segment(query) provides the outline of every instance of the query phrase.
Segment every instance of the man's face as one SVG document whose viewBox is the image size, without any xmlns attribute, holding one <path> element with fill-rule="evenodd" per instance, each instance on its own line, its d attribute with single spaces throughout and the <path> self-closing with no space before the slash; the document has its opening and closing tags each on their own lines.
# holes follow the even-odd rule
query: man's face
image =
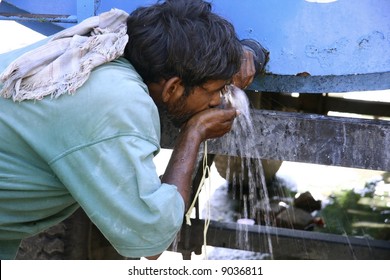
<svg viewBox="0 0 390 280">
<path fill-rule="evenodd" d="M 182 93 L 174 100 L 168 104 L 167 108 L 168 116 L 174 124 L 175 126 L 180 127 L 186 122 L 193 116 L 198 113 L 207 109 L 218 107 L 221 103 L 221 94 L 223 94 L 227 84 L 230 84 L 230 81 L 222 80 L 213 80 L 207 82 L 201 86 L 194 87 L 191 93 L 185 94 L 183 86 Z"/>
</svg>

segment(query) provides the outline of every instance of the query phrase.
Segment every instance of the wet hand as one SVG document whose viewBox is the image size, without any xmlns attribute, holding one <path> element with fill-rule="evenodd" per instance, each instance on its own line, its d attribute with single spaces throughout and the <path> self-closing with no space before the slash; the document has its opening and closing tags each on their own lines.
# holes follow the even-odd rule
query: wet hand
<svg viewBox="0 0 390 280">
<path fill-rule="evenodd" d="M 254 60 L 254 56 L 253 52 L 245 48 L 244 48 L 243 52 L 243 56 L 241 62 L 241 67 L 238 73 L 236 73 L 233 77 L 233 84 L 238 87 L 242 89 L 244 89 L 250 85 L 253 81 L 256 74 L 256 69 Z"/>
<path fill-rule="evenodd" d="M 183 129 L 190 130 L 199 137 L 202 142 L 208 139 L 217 138 L 222 136 L 231 130 L 234 120 L 239 114 L 237 110 L 233 108 L 225 109 L 212 108 L 203 111 L 195 115 L 184 125 Z"/>
</svg>

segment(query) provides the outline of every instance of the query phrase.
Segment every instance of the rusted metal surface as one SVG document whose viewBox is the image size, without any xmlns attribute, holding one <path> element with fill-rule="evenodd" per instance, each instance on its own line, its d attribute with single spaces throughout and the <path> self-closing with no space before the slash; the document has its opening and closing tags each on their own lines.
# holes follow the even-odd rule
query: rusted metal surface
<svg viewBox="0 0 390 280">
<path fill-rule="evenodd" d="M 100 0 L 88 0 L 66 1 L 53 1 L 51 2 L 39 0 L 25 1 L 4 1 L 0 2 L 0 20 L 14 20 L 42 34 L 49 36 L 63 29 L 78 23 L 87 18 L 96 15 Z"/>
<path fill-rule="evenodd" d="M 75 16 L 65 15 L 40 14 L 36 14 L 16 13 L 8 13 L 4 12 L 0 14 L 0 20 L 4 20 L 25 21 L 30 21 L 49 22 L 53 22 L 72 23 L 77 23 L 77 19 Z"/>
<path fill-rule="evenodd" d="M 260 97 L 253 102 L 257 109 L 280 110 L 295 112 L 299 112 L 312 113 L 326 115 L 331 111 L 336 112 L 350 113 L 375 117 L 390 117 L 390 102 L 385 102 L 349 99 L 345 98 L 331 96 L 327 94 L 323 95 L 317 94 L 300 94 L 299 97 L 295 97 L 288 94 L 283 94 L 267 92 L 262 92 L 261 94 L 248 92 L 250 98 L 255 97 Z M 360 94 L 364 95 L 364 91 Z"/>
<path fill-rule="evenodd" d="M 17 17 L 20 15 L 26 16 L 30 15 L 32 17 L 28 20 L 29 19 L 19 21 L 17 22 L 21 23 L 27 27 L 44 35 L 49 36 L 63 30 L 64 27 L 58 25 L 53 22 L 39 20 L 39 18 L 33 18 L 33 14 L 30 14 L 26 11 L 9 4 L 9 3 L 2 1 L 0 4 L 0 20 L 11 20 L 13 16 Z"/>
<path fill-rule="evenodd" d="M 319 260 L 332 259 L 342 260 L 351 259 L 369 260 L 390 259 L 390 242 L 356 237 L 297 230 L 254 225 L 241 225 L 234 223 L 223 223 L 212 221 L 208 228 L 206 240 L 208 245 L 223 248 L 238 249 L 266 254 L 270 253 L 269 244 L 272 244 L 272 250 L 274 259 L 315 259 Z M 198 252 L 203 243 L 203 235 L 198 233 L 203 232 L 204 224 L 204 220 L 191 220 L 192 225 L 183 227 L 180 243 L 174 250 L 181 252 L 185 255 L 189 252 Z M 241 239 L 245 239 L 245 242 L 237 242 Z"/>
<path fill-rule="evenodd" d="M 390 123 L 385 121 L 332 117 L 323 116 L 319 115 L 275 112 L 269 111 L 256 111 L 253 116 L 255 127 L 255 134 L 259 135 L 258 140 L 254 148 L 258 150 L 263 158 L 268 158 L 291 161 L 306 162 L 328 165 L 380 170 L 390 170 L 390 153 L 389 149 L 390 139 Z"/>
<path fill-rule="evenodd" d="M 383 90 L 390 89 L 390 71 L 385 72 L 375 73 L 344 75 L 305 76 L 287 75 L 277 75 L 269 74 L 256 78 L 253 84 L 248 89 L 267 92 L 281 92 L 290 93 L 294 92 L 305 93 L 318 93 L 341 92 L 361 91 L 378 90 Z"/>
<path fill-rule="evenodd" d="M 390 170 L 390 122 L 377 120 L 368 120 L 325 116 L 312 114 L 280 112 L 263 110 L 254 110 L 252 116 L 255 129 L 256 139 L 253 148 L 257 150 L 261 158 L 300 162 L 378 170 Z M 178 131 L 175 127 L 171 126 L 168 121 L 163 121 L 162 145 L 166 148 L 173 148 L 174 138 Z M 235 151 L 228 151 L 221 145 L 210 143 L 208 147 L 210 153 L 236 155 L 248 157 L 252 155 L 240 155 Z"/>
</svg>

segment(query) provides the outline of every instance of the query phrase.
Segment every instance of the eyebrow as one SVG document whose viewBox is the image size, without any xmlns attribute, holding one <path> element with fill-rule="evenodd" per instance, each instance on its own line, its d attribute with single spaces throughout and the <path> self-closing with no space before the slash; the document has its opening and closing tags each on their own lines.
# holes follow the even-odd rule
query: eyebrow
<svg viewBox="0 0 390 280">
<path fill-rule="evenodd" d="M 226 85 L 228 85 L 232 84 L 232 81 L 234 80 L 230 79 L 228 80 L 227 80 L 224 82 L 226 83 L 221 86 L 221 87 L 214 89 L 208 89 L 203 86 L 203 85 L 201 86 L 204 90 L 213 92 L 222 90 Z"/>
</svg>

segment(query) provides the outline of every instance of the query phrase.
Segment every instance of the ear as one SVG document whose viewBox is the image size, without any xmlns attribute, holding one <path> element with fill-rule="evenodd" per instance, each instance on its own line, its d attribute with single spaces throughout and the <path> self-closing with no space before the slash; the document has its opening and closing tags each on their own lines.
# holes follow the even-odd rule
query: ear
<svg viewBox="0 0 390 280">
<path fill-rule="evenodd" d="M 170 100 L 174 100 L 182 95 L 184 91 L 184 88 L 181 83 L 181 78 L 177 77 L 173 77 L 171 78 L 165 82 L 162 93 L 162 101 L 165 103 L 169 102 Z"/>
</svg>

